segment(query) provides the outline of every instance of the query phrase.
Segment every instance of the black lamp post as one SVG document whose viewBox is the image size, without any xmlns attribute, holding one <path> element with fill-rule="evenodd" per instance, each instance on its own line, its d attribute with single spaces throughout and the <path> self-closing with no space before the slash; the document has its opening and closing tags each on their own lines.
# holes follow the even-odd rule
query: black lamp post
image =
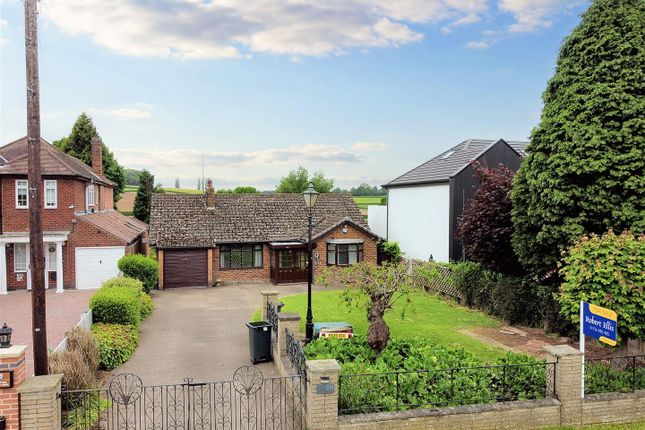
<svg viewBox="0 0 645 430">
<path fill-rule="evenodd" d="M 308 209 L 308 239 L 307 243 L 308 259 L 308 295 L 306 321 L 306 333 L 305 340 L 308 344 L 313 338 L 313 330 L 312 297 L 313 268 L 312 249 L 312 222 L 313 208 L 316 202 L 318 195 L 312 183 L 309 183 L 307 190 L 303 192 L 305 204 Z"/>
<path fill-rule="evenodd" d="M 13 329 L 7 326 L 6 321 L 3 326 L 0 329 L 0 348 L 8 348 L 12 346 L 11 343 L 11 335 L 13 331 Z"/>
</svg>

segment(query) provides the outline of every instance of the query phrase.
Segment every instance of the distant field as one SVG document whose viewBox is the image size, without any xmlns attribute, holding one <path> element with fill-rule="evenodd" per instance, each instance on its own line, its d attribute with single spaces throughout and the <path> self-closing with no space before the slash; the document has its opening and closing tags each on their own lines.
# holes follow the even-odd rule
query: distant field
<svg viewBox="0 0 645 430">
<path fill-rule="evenodd" d="M 354 199 L 358 207 L 362 209 L 366 209 L 370 205 L 383 205 L 382 200 L 387 196 L 355 196 Z"/>
<path fill-rule="evenodd" d="M 174 193 L 195 194 L 201 194 L 204 192 L 199 190 L 193 189 L 172 188 L 163 188 L 164 191 L 168 193 Z"/>
<path fill-rule="evenodd" d="M 138 190 L 138 186 L 132 185 L 126 185 L 123 191 L 124 192 L 136 192 Z"/>
</svg>

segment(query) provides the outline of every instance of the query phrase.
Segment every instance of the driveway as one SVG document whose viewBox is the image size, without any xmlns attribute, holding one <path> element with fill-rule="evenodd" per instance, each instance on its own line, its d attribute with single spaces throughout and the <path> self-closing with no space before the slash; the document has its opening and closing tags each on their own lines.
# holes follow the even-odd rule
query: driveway
<svg viewBox="0 0 645 430">
<path fill-rule="evenodd" d="M 245 324 L 256 310 L 260 308 L 262 298 L 260 291 L 266 289 L 278 289 L 281 296 L 306 292 L 306 284 L 299 284 L 275 286 L 266 284 L 223 285 L 215 288 L 185 288 L 152 292 L 155 308 L 153 314 L 140 325 L 140 343 L 133 357 L 112 373 L 130 372 L 139 376 L 145 385 L 173 384 L 182 383 L 187 376 L 197 381 L 209 381 L 230 380 L 235 370 L 242 365 L 250 364 L 248 330 Z M 260 363 L 259 367 L 266 377 L 275 375 L 273 363 Z"/>
<path fill-rule="evenodd" d="M 66 290 L 61 295 L 49 289 L 46 293 L 47 325 L 47 342 L 48 348 L 53 349 L 62 341 L 66 332 L 79 322 L 81 314 L 88 310 L 88 302 L 91 295 L 95 293 L 95 290 Z M 27 291 L 16 291 L 0 296 L 0 325 L 5 322 L 14 329 L 12 336 L 12 345 L 28 345 L 29 347 L 26 353 L 27 375 L 33 375 L 32 324 L 31 301 L 31 293 Z"/>
</svg>

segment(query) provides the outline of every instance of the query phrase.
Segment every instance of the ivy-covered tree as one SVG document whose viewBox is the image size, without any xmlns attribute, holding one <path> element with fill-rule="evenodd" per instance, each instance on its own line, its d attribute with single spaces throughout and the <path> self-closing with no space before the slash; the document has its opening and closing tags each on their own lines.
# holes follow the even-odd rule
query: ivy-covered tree
<svg viewBox="0 0 645 430">
<path fill-rule="evenodd" d="M 462 215 L 459 219 L 456 235 L 457 239 L 462 241 L 467 260 L 478 262 L 487 267 L 496 271 L 511 274 L 519 274 L 522 270 L 513 251 L 511 240 L 513 232 L 513 225 L 511 217 L 512 202 L 510 197 L 514 172 L 501 164 L 495 168 L 484 167 L 475 161 L 474 166 L 479 186 L 476 191 L 473 199 L 469 201 Z"/>
<path fill-rule="evenodd" d="M 583 15 L 580 23 L 563 42 L 553 78 L 549 82 L 543 95 L 544 107 L 539 125 L 533 130 L 526 157 L 516 176 L 512 193 L 514 233 L 513 246 L 522 264 L 536 275 L 553 274 L 563 252 L 585 234 L 592 233 L 602 234 L 611 228 L 620 231 L 628 228 L 637 233 L 645 229 L 645 111 L 645 3 L 641 0 L 594 0 Z"/>
<path fill-rule="evenodd" d="M 100 137 L 90 117 L 84 111 L 77 119 L 73 126 L 69 136 L 53 141 L 52 144 L 66 153 L 79 159 L 88 165 L 91 165 L 91 141 L 93 137 Z M 102 147 L 103 172 L 106 177 L 116 183 L 114 190 L 113 197 L 115 203 L 118 201 L 126 183 L 126 177 L 125 170 L 117 161 L 113 154 L 104 143 Z"/>
<path fill-rule="evenodd" d="M 301 166 L 296 170 L 291 170 L 286 177 L 282 177 L 280 182 L 276 188 L 276 192 L 283 193 L 301 193 L 305 191 L 310 181 L 318 193 L 330 193 L 333 189 L 334 179 L 325 177 L 322 171 L 313 172 L 315 173 L 310 177 L 308 170 Z"/>
<path fill-rule="evenodd" d="M 152 195 L 155 190 L 154 181 L 154 177 L 149 171 L 144 169 L 141 173 L 139 186 L 135 198 L 133 210 L 133 215 L 138 219 L 144 222 L 149 223 Z"/>
</svg>

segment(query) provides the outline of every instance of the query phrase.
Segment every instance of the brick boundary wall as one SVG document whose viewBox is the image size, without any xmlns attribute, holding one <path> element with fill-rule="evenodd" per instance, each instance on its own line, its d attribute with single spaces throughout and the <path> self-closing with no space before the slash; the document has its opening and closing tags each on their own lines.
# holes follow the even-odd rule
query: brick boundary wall
<svg viewBox="0 0 645 430">
<path fill-rule="evenodd" d="M 5 349 L 0 349 L 0 370 L 13 370 L 13 388 L 0 389 L 0 416 L 4 416 L 6 421 L 6 430 L 20 430 L 19 407 L 19 398 L 18 389 L 26 379 L 26 369 L 25 354 L 28 346 L 13 346 Z"/>
</svg>

